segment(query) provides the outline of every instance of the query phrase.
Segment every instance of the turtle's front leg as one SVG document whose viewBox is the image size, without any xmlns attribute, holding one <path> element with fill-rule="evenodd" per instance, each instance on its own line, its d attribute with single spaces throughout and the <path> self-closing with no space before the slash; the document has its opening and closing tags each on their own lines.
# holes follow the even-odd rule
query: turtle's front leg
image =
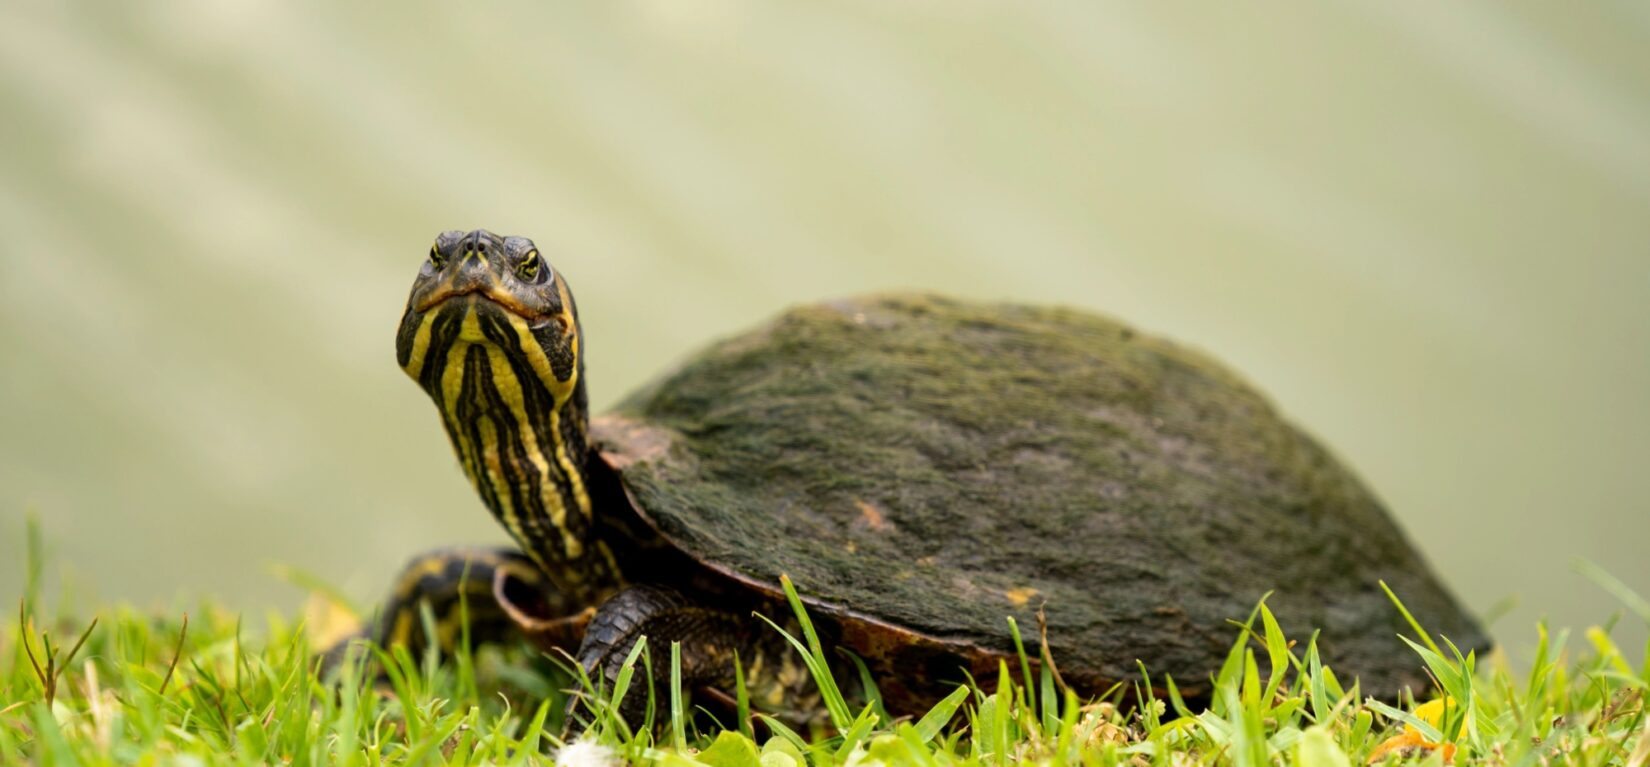
<svg viewBox="0 0 1650 767">
<path fill-rule="evenodd" d="M 743 669 L 753 708 L 794 722 L 808 720 L 819 714 L 819 702 L 805 665 L 779 633 L 751 613 L 703 605 L 675 591 L 641 584 L 623 589 L 602 605 L 588 624 L 576 658 L 592 680 L 611 692 L 626 659 L 640 637 L 646 636 L 655 679 L 647 680 L 641 663 L 635 668 L 632 686 L 621 703 L 620 713 L 631 725 L 639 725 L 649 692 L 640 682 L 651 682 L 656 702 L 668 701 L 671 644 L 680 643 L 682 684 L 687 690 L 708 692 L 726 703 L 736 699 L 735 653 Z M 569 727 L 574 729 L 577 698 L 569 703 Z"/>
<path fill-rule="evenodd" d="M 467 619 L 472 646 L 503 641 L 525 629 L 531 634 L 535 626 L 551 638 L 536 635 L 533 639 L 547 645 L 576 646 L 583 621 L 590 617 L 585 605 L 574 605 L 553 587 L 537 565 L 516 550 L 505 548 L 445 548 L 418 554 L 403 568 L 381 610 L 369 625 L 333 644 L 324 654 L 328 667 L 338 664 L 352 639 L 369 638 L 386 649 L 402 645 L 417 658 L 427 646 L 430 635 L 421 616 L 426 604 L 434 620 L 434 638 L 444 654 L 450 653 L 458 646 Z"/>
</svg>

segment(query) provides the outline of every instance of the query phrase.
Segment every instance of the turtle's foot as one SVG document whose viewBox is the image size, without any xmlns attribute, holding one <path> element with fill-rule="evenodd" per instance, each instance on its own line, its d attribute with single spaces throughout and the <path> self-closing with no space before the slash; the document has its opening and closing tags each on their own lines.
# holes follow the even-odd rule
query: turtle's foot
<svg viewBox="0 0 1650 767">
<path fill-rule="evenodd" d="M 639 638 L 646 636 L 654 679 L 647 679 L 644 665 L 638 663 L 617 713 L 630 725 L 639 725 L 645 713 L 650 684 L 655 704 L 669 700 L 671 644 L 680 645 L 681 680 L 686 691 L 701 693 L 700 703 L 712 703 L 708 708 L 736 712 L 737 691 L 736 661 L 742 668 L 751 709 L 779 714 L 782 720 L 808 721 L 820 710 L 819 701 L 804 663 L 778 633 L 748 612 L 706 606 L 670 589 L 644 585 L 625 588 L 602 605 L 588 624 L 576 659 L 595 683 L 610 692 Z M 567 733 L 580 732 L 586 724 L 579 722 L 581 696 L 569 701 Z"/>
</svg>

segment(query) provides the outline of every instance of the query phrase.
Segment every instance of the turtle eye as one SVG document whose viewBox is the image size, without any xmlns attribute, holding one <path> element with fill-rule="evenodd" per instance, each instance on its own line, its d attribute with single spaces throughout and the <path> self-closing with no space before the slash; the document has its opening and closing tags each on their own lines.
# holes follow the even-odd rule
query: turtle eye
<svg viewBox="0 0 1650 767">
<path fill-rule="evenodd" d="M 432 245 L 429 254 L 429 261 L 434 268 L 441 269 L 445 264 L 446 260 L 446 256 L 442 254 L 438 246 Z"/>
<path fill-rule="evenodd" d="M 516 269 L 516 275 L 521 281 L 531 283 L 537 281 L 542 271 L 542 262 L 538 250 L 531 250 L 518 265 Z"/>
</svg>

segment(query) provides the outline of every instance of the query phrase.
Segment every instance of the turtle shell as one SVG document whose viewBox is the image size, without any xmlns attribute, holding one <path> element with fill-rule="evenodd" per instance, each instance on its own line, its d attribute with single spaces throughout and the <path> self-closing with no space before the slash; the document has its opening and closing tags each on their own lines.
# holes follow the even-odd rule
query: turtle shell
<svg viewBox="0 0 1650 767">
<path fill-rule="evenodd" d="M 1387 582 L 1426 629 L 1467 650 L 1487 646 L 1486 636 L 1446 591 L 1372 493 L 1325 449 L 1285 420 L 1250 385 L 1202 355 L 1099 316 L 1069 309 L 974 303 L 926 295 L 886 295 L 795 308 L 764 327 L 713 345 L 595 421 L 596 442 L 642 516 L 671 543 L 701 562 L 770 594 L 788 573 L 813 609 L 836 619 L 854 647 L 876 659 L 916 646 L 994 663 L 1014 649 L 1006 618 L 1013 615 L 1034 643 L 1037 610 L 1046 612 L 1047 644 L 1062 677 L 1092 692 L 1139 674 L 1136 660 L 1194 690 L 1219 667 L 1238 633 L 1229 621 L 1246 619 L 1262 596 L 1292 638 L 1320 629 L 1319 651 L 1344 680 L 1357 674 L 1366 693 L 1392 698 L 1401 687 L 1426 684 L 1420 659 L 1396 637 L 1407 625 L 1378 583 Z"/>
</svg>

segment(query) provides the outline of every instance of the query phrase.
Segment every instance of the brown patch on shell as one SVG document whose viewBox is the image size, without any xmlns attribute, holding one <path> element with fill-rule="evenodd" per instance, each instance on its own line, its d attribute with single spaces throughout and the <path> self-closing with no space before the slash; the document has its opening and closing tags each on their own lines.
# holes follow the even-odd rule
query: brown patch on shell
<svg viewBox="0 0 1650 767">
<path fill-rule="evenodd" d="M 885 514 L 874 504 L 861 499 L 855 499 L 854 503 L 860 514 L 861 519 L 871 530 L 880 532 L 887 530 L 889 526 Z"/>
<path fill-rule="evenodd" d="M 1007 590 L 1004 594 L 1010 603 L 1016 607 L 1023 607 L 1027 605 L 1031 599 L 1040 593 L 1037 589 L 1029 587 L 1020 587 Z"/>
<path fill-rule="evenodd" d="M 601 457 L 616 471 L 621 471 L 634 463 L 658 461 L 667 455 L 673 442 L 671 431 L 615 414 L 607 414 L 591 419 L 591 431 L 601 443 L 610 447 L 600 452 Z M 632 507 L 636 507 L 634 498 L 630 498 Z"/>
</svg>

